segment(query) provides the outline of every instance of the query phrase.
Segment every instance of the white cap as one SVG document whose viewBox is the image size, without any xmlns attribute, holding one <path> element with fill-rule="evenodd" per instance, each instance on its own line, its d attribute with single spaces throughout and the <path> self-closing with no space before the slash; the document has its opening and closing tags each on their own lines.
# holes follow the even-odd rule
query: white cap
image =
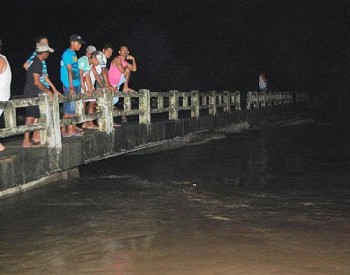
<svg viewBox="0 0 350 275">
<path fill-rule="evenodd" d="M 54 49 L 50 48 L 48 44 L 44 43 L 37 43 L 36 46 L 36 51 L 39 52 L 47 52 L 47 51 L 51 53 L 55 52 L 54 51 Z"/>
</svg>

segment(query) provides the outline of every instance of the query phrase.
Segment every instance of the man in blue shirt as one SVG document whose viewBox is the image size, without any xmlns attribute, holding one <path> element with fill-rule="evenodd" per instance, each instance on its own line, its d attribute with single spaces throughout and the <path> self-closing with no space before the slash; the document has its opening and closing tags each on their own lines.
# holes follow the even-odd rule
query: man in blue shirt
<svg viewBox="0 0 350 275">
<path fill-rule="evenodd" d="M 61 58 L 60 75 L 61 82 L 63 83 L 63 90 L 65 95 L 81 94 L 80 77 L 78 63 L 78 59 L 75 51 L 79 51 L 81 47 L 85 43 L 79 35 L 74 34 L 70 36 L 70 48 L 66 49 Z M 65 128 L 64 126 L 61 130 L 62 136 L 65 137 L 80 135 L 82 134 L 74 125 L 70 125 Z M 67 118 L 75 116 L 75 101 L 64 103 L 64 113 L 63 118 Z"/>
</svg>

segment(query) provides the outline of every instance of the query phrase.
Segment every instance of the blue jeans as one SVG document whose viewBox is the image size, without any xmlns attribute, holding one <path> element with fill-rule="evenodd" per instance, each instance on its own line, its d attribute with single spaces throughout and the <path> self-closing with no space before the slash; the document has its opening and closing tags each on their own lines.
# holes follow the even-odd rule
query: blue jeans
<svg viewBox="0 0 350 275">
<path fill-rule="evenodd" d="M 75 101 L 70 101 L 72 102 L 66 102 L 63 107 L 64 109 L 64 114 L 76 115 L 75 114 Z M 81 93 L 81 89 L 80 85 L 78 86 L 74 86 L 74 88 L 75 94 L 79 94 Z M 70 95 L 69 88 L 68 88 L 64 86 L 63 88 L 64 94 L 65 96 Z"/>
</svg>

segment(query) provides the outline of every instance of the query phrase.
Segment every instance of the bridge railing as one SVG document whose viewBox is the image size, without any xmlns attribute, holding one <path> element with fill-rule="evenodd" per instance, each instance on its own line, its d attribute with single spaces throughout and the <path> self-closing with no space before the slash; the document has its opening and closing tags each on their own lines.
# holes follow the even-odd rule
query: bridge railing
<svg viewBox="0 0 350 275">
<path fill-rule="evenodd" d="M 113 94 L 107 89 L 97 90 L 91 97 L 85 95 L 61 96 L 56 95 L 51 98 L 45 94 L 41 94 L 36 98 L 29 98 L 15 99 L 4 102 L 0 102 L 0 109 L 4 109 L 4 114 L 5 128 L 0 128 L 0 138 L 14 136 L 38 130 L 41 136 L 41 144 L 50 147 L 62 147 L 61 140 L 60 128 L 68 125 L 72 125 L 94 120 L 98 120 L 99 130 L 108 133 L 114 133 L 113 122 L 114 117 L 124 116 L 139 115 L 139 124 L 149 124 L 151 121 L 151 114 L 160 113 L 169 113 L 169 120 L 177 120 L 180 111 L 190 111 L 190 116 L 194 118 L 199 118 L 201 111 L 207 110 L 207 114 L 216 116 L 219 108 L 226 112 L 237 111 L 241 109 L 240 104 L 241 100 L 239 91 L 232 92 L 228 91 L 220 92 L 213 91 L 204 93 L 198 91 L 182 92 L 175 90 L 167 92 L 152 92 L 146 89 L 139 90 L 138 92 L 120 92 Z M 299 102 L 308 100 L 307 94 L 296 94 L 294 99 L 292 93 L 268 93 L 248 92 L 247 97 L 247 109 L 264 107 L 295 102 Z M 29 106 L 39 106 L 40 114 L 40 118 L 38 124 L 28 125 L 18 125 L 17 114 L 16 109 L 28 107 Z M 61 112 L 60 104 L 75 101 L 76 111 L 76 116 L 69 118 L 60 118 Z M 96 112 L 89 114 L 85 113 L 84 102 L 89 99 L 96 99 L 98 108 Z M 115 109 L 113 105 L 113 96 L 117 96 L 123 99 L 123 110 Z M 138 100 L 138 104 L 133 103 Z"/>
<path fill-rule="evenodd" d="M 258 108 L 264 108 L 267 106 L 273 106 L 286 104 L 290 104 L 294 102 L 305 102 L 310 100 L 309 94 L 305 93 L 301 93 L 279 92 L 266 92 L 248 91 L 247 94 L 247 103 L 246 107 L 247 109 Z"/>
</svg>

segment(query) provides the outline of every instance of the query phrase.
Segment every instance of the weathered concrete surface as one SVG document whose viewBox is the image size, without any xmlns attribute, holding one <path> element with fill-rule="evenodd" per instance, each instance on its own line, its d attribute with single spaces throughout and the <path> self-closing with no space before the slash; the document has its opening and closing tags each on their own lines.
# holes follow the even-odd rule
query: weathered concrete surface
<svg viewBox="0 0 350 275">
<path fill-rule="evenodd" d="M 33 188 L 60 181 L 65 180 L 76 178 L 79 178 L 79 169 L 77 168 L 73 168 L 73 169 L 51 174 L 52 175 L 42 177 L 36 180 L 31 181 L 20 185 L 8 188 L 4 190 L 0 191 L 0 198 L 11 196 L 11 195 L 25 192 Z"/>
<path fill-rule="evenodd" d="M 213 132 L 229 127 L 237 132 L 265 121 L 276 121 L 297 116 L 299 110 L 291 105 L 282 105 L 264 109 L 256 109 L 217 113 L 216 116 L 211 115 L 201 116 L 197 118 L 185 118 L 173 121 L 169 120 L 155 121 L 148 125 L 133 122 L 123 123 L 121 127 L 115 129 L 114 135 L 109 135 L 105 132 L 94 130 L 89 130 L 81 137 L 64 138 L 62 142 L 62 156 L 59 160 L 59 169 L 51 167 L 50 154 L 50 149 L 46 147 L 25 149 L 21 147 L 22 138 L 12 142 L 12 145 L 4 144 L 8 147 L 0 156 L 0 197 L 31 188 L 42 183 L 43 178 L 45 182 L 54 181 L 68 176 L 60 173 L 90 162 L 122 154 L 139 151 L 148 148 L 166 148 L 171 143 L 186 143 L 194 140 L 210 138 Z"/>
</svg>

